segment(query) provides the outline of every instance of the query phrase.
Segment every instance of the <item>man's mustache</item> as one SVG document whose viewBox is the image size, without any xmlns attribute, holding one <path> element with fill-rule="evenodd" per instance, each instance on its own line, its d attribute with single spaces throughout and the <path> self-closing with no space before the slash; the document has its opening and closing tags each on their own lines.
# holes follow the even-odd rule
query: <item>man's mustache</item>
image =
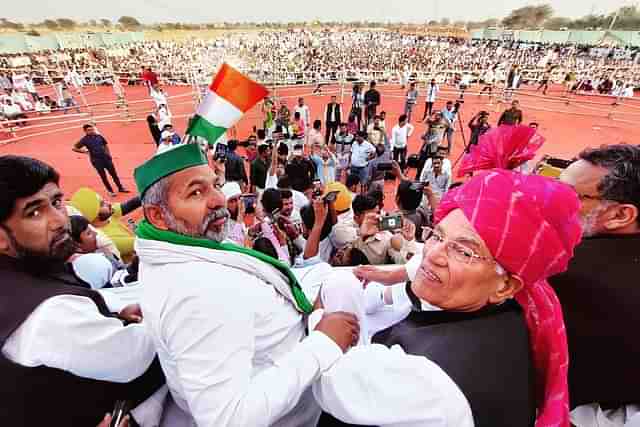
<svg viewBox="0 0 640 427">
<path fill-rule="evenodd" d="M 203 222 L 203 234 L 208 229 L 211 223 L 216 221 L 222 218 L 229 218 L 231 213 L 225 208 L 219 208 L 210 212 L 205 218 Z"/>
</svg>

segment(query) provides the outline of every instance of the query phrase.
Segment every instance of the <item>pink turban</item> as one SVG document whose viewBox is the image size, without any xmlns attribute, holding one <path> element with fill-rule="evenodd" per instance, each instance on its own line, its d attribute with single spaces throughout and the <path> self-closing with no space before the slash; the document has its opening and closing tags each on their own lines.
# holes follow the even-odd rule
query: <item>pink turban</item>
<svg viewBox="0 0 640 427">
<path fill-rule="evenodd" d="M 513 169 L 534 158 L 537 151 L 544 143 L 545 139 L 533 128 L 526 126 L 517 126 L 503 125 L 488 131 L 480 137 L 479 144 L 472 149 L 470 153 L 466 154 L 458 171 L 458 177 L 462 177 L 474 171 L 494 169 Z"/>
<path fill-rule="evenodd" d="M 568 355 L 567 342 L 561 307 L 556 294 L 546 281 L 548 277 L 565 271 L 581 236 L 581 229 L 578 216 L 579 201 L 574 189 L 557 181 L 534 175 L 524 175 L 509 171 L 496 169 L 478 174 L 464 185 L 448 192 L 439 205 L 436 214 L 436 222 L 441 221 L 451 210 L 460 209 L 484 241 L 497 262 L 511 273 L 521 278 L 525 285 L 515 298 L 522 307 L 529 331 L 530 341 L 536 374 L 538 409 L 536 427 L 569 426 L 568 367 Z"/>
</svg>

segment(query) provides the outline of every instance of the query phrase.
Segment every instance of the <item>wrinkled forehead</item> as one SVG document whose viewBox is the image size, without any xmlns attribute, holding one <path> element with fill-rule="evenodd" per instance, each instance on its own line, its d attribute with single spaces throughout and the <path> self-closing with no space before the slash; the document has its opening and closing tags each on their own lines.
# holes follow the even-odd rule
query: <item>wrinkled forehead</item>
<svg viewBox="0 0 640 427">
<path fill-rule="evenodd" d="M 448 240 L 457 242 L 470 248 L 482 256 L 492 256 L 485 241 L 469 220 L 461 209 L 455 209 L 450 212 L 434 227 L 436 231 L 444 235 Z"/>
<path fill-rule="evenodd" d="M 178 194 L 195 185 L 214 185 L 216 181 L 216 176 L 212 169 L 207 164 L 194 167 L 188 168 L 175 173 L 169 177 L 169 194 L 175 193 Z"/>
</svg>

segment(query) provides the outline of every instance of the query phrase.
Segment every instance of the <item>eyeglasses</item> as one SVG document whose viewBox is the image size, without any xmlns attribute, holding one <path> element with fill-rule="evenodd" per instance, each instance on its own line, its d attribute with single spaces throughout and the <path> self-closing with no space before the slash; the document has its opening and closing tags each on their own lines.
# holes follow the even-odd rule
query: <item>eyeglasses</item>
<svg viewBox="0 0 640 427">
<path fill-rule="evenodd" d="M 590 195 L 586 194 L 577 193 L 578 198 L 582 201 L 587 200 L 604 200 L 603 197 L 599 196 Z"/>
<path fill-rule="evenodd" d="M 506 274 L 506 271 L 492 258 L 479 255 L 472 249 L 455 241 L 446 239 L 441 233 L 430 227 L 423 227 L 422 235 L 425 247 L 430 248 L 439 243 L 443 243 L 445 246 L 447 257 L 461 263 L 469 265 L 477 261 L 484 261 L 496 265 L 496 272 L 500 275 Z"/>
</svg>

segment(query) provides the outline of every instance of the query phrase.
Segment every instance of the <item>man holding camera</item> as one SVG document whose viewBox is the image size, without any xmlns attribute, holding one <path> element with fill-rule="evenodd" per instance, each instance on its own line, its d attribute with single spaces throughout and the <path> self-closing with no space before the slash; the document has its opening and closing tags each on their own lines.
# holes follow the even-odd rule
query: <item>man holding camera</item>
<svg viewBox="0 0 640 427">
<path fill-rule="evenodd" d="M 467 153 L 474 146 L 478 144 L 480 136 L 487 132 L 492 126 L 488 123 L 489 113 L 485 111 L 481 111 L 474 116 L 471 120 L 468 125 L 471 131 L 469 146 L 467 148 Z"/>
<path fill-rule="evenodd" d="M 448 125 L 446 130 L 445 135 L 447 139 L 447 148 L 450 152 L 452 148 L 453 136 L 455 129 L 455 123 L 457 119 L 459 107 L 461 105 L 457 101 L 455 107 L 452 101 L 447 101 L 445 109 L 442 110 L 442 117 L 447 121 Z"/>
</svg>

